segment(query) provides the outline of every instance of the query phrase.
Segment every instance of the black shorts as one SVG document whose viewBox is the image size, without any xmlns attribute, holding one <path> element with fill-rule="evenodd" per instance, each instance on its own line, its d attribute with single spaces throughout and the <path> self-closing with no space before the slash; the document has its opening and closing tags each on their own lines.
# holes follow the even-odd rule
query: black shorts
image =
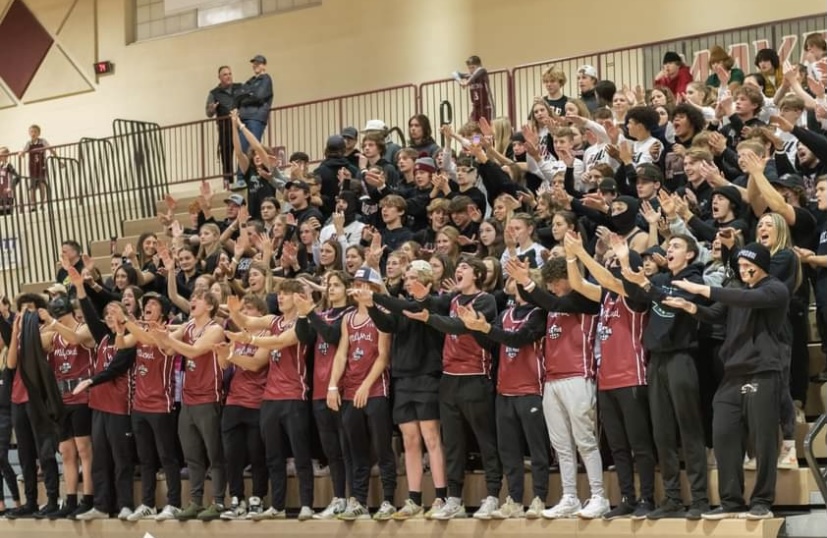
<svg viewBox="0 0 827 538">
<path fill-rule="evenodd" d="M 86 437 L 91 436 L 92 424 L 92 413 L 90 408 L 85 404 L 74 404 L 72 405 L 65 405 L 65 413 L 61 427 L 60 442 L 65 441 L 77 437 Z"/>
<path fill-rule="evenodd" d="M 439 378 L 434 376 L 419 376 L 414 378 L 404 378 L 396 379 L 394 386 L 392 415 L 394 424 L 398 425 L 410 422 L 418 421 L 439 420 Z"/>
</svg>

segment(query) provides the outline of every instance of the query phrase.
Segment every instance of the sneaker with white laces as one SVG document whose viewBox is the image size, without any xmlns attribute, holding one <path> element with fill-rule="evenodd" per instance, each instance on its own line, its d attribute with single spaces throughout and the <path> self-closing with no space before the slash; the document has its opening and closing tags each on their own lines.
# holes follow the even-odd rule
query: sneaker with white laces
<svg viewBox="0 0 827 538">
<path fill-rule="evenodd" d="M 539 519 L 542 515 L 542 513 L 545 509 L 545 504 L 542 499 L 538 497 L 534 497 L 530 504 L 529 508 L 525 511 L 525 515 L 526 519 Z"/>
<path fill-rule="evenodd" d="M 495 497 L 489 496 L 482 500 L 482 501 L 479 509 L 475 512 L 473 516 L 475 519 L 486 520 L 490 520 L 494 511 L 498 509 L 499 505 L 499 500 Z"/>
<path fill-rule="evenodd" d="M 346 521 L 367 520 L 371 518 L 368 509 L 357 500 L 355 498 L 351 497 L 348 501 L 347 505 L 344 511 L 337 516 L 339 520 Z"/>
<path fill-rule="evenodd" d="M 181 512 L 180 508 L 170 505 L 166 505 L 163 509 L 155 518 L 156 521 L 164 521 L 176 519 Z"/>
<path fill-rule="evenodd" d="M 308 506 L 302 506 L 299 513 L 297 517 L 298 521 L 305 521 L 313 519 L 314 513 L 312 508 Z"/>
<path fill-rule="evenodd" d="M 435 498 L 430 508 L 425 512 L 424 517 L 429 520 L 433 519 L 434 514 L 438 513 L 439 511 L 443 509 L 446 503 L 445 499 L 439 498 Z"/>
<path fill-rule="evenodd" d="M 395 520 L 404 520 L 421 517 L 423 513 L 423 508 L 410 499 L 407 499 L 404 504 L 392 517 Z"/>
<path fill-rule="evenodd" d="M 228 520 L 245 519 L 247 512 L 246 500 L 239 500 L 237 496 L 232 497 L 230 507 L 219 515 L 221 520 Z"/>
<path fill-rule="evenodd" d="M 248 501 L 247 514 L 246 519 L 251 519 L 249 514 L 260 513 L 264 511 L 264 510 L 261 498 L 256 496 L 251 496 Z"/>
<path fill-rule="evenodd" d="M 247 519 L 254 521 L 270 520 L 281 519 L 286 519 L 286 514 L 285 510 L 277 510 L 273 507 L 271 507 L 266 510 L 259 512 L 252 512 L 248 513 Z"/>
<path fill-rule="evenodd" d="M 396 512 L 396 508 L 388 501 L 383 501 L 380 506 L 376 513 L 374 514 L 373 519 L 375 521 L 387 521 L 391 519 Z"/>
<path fill-rule="evenodd" d="M 93 507 L 93 508 L 76 516 L 75 519 L 81 521 L 89 521 L 99 519 L 109 519 L 109 514 L 105 512 L 98 510 Z"/>
<path fill-rule="evenodd" d="M 558 503 L 558 504 L 551 508 L 542 511 L 542 517 L 546 519 L 556 519 L 576 517 L 582 508 L 582 505 L 579 500 L 575 495 L 568 494 L 564 494 Z"/>
<path fill-rule="evenodd" d="M 138 521 L 142 519 L 147 519 L 152 518 L 156 516 L 156 509 L 143 504 L 139 505 L 132 514 L 128 516 L 127 521 L 133 522 Z"/>
<path fill-rule="evenodd" d="M 454 497 L 449 497 L 444 503 L 444 505 L 437 511 L 431 515 L 431 519 L 443 521 L 458 518 L 466 518 L 467 516 L 466 510 L 460 498 Z M 431 510 L 433 512 L 433 506 Z"/>
<path fill-rule="evenodd" d="M 342 498 L 336 498 L 334 497 L 328 506 L 321 512 L 313 515 L 313 519 L 320 520 L 328 520 L 337 519 L 335 518 L 347 508 L 347 501 Z"/>
<path fill-rule="evenodd" d="M 799 467 L 795 444 L 789 446 L 784 446 L 780 449 L 777 464 L 777 469 L 798 469 Z"/>
<path fill-rule="evenodd" d="M 124 521 L 128 520 L 128 517 L 133 513 L 132 509 L 131 509 L 127 507 L 122 507 L 117 517 L 118 520 Z"/>
<path fill-rule="evenodd" d="M 594 495 L 588 500 L 587 500 L 582 509 L 577 512 L 577 516 L 582 519 L 593 519 L 600 518 L 611 509 L 609 501 L 604 497 L 598 495 Z"/>
<path fill-rule="evenodd" d="M 525 517 L 525 514 L 523 505 L 514 501 L 509 495 L 503 504 L 497 509 L 492 512 L 491 518 L 501 520 L 514 518 L 516 519 Z"/>
</svg>

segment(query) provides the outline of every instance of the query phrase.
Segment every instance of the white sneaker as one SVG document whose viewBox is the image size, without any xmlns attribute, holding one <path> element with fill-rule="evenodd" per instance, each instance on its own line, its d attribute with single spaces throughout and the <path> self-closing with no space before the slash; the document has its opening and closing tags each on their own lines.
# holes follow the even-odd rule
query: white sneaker
<svg viewBox="0 0 827 538">
<path fill-rule="evenodd" d="M 93 508 L 81 514 L 80 514 L 75 517 L 76 520 L 85 521 L 100 519 L 109 519 L 109 514 L 98 510 L 95 508 Z"/>
<path fill-rule="evenodd" d="M 128 516 L 127 521 L 133 522 L 138 521 L 142 519 L 147 519 L 151 518 L 156 515 L 156 509 L 142 504 L 138 506 L 132 514 Z"/>
<path fill-rule="evenodd" d="M 582 519 L 595 519 L 600 518 L 611 509 L 609 501 L 604 497 L 594 495 L 588 500 L 587 500 L 582 509 L 577 512 L 577 516 Z"/>
<path fill-rule="evenodd" d="M 177 516 L 181 513 L 181 509 L 177 507 L 170 505 L 166 505 L 163 509 L 155 518 L 156 521 L 165 521 L 170 520 L 177 519 Z"/>
<path fill-rule="evenodd" d="M 330 520 L 335 519 L 340 513 L 344 512 L 347 506 L 347 500 L 340 498 L 333 498 L 329 505 L 321 512 L 313 515 L 313 519 L 320 520 Z"/>
<path fill-rule="evenodd" d="M 307 506 L 302 506 L 298 515 L 298 521 L 305 521 L 313 519 L 314 513 L 311 507 Z"/>
<path fill-rule="evenodd" d="M 509 495 L 503 504 L 497 509 L 493 511 L 491 515 L 492 519 L 496 519 L 501 520 L 515 518 L 521 518 L 525 517 L 525 514 L 523 505 L 514 501 Z"/>
<path fill-rule="evenodd" d="M 454 497 L 449 497 L 441 508 L 431 515 L 430 519 L 439 520 L 448 520 L 458 518 L 467 518 L 466 510 L 460 498 Z"/>
<path fill-rule="evenodd" d="M 286 513 L 284 510 L 278 511 L 273 506 L 264 511 L 255 513 L 253 512 L 248 513 L 247 519 L 255 521 L 269 520 L 280 519 L 286 519 Z"/>
<path fill-rule="evenodd" d="M 798 460 L 796 451 L 796 447 L 793 445 L 791 446 L 782 446 L 779 452 L 779 456 L 777 462 L 777 469 L 798 469 Z"/>
<path fill-rule="evenodd" d="M 251 496 L 248 501 L 247 514 L 246 519 L 251 519 L 250 514 L 259 513 L 264 511 L 262 503 L 261 498 L 256 496 Z"/>
<path fill-rule="evenodd" d="M 542 511 L 542 517 L 546 519 L 555 519 L 576 517 L 582 506 L 579 500 L 576 496 L 569 494 L 565 494 L 558 503 L 558 504 L 551 508 Z"/>
<path fill-rule="evenodd" d="M 388 501 L 383 501 L 380 506 L 376 513 L 374 514 L 373 519 L 376 521 L 387 521 L 391 519 L 396 512 L 396 508 Z"/>
<path fill-rule="evenodd" d="M 245 519 L 247 512 L 247 508 L 245 500 L 239 500 L 237 496 L 232 497 L 230 507 L 220 514 L 220 519 L 225 520 Z"/>
<path fill-rule="evenodd" d="M 357 500 L 351 496 L 344 511 L 337 515 L 338 520 L 346 521 L 367 520 L 371 519 L 368 509 Z"/>
<path fill-rule="evenodd" d="M 539 497 L 535 497 L 532 501 L 529 507 L 526 511 L 524 516 L 528 519 L 539 519 L 545 509 L 545 503 Z"/>
<path fill-rule="evenodd" d="M 313 460 L 312 464 L 314 477 L 324 477 L 329 476 L 330 470 L 328 466 L 322 466 L 318 460 Z"/>
<path fill-rule="evenodd" d="M 475 512 L 473 516 L 475 519 L 488 520 L 492 519 L 492 514 L 497 510 L 499 506 L 499 502 L 497 498 L 492 496 L 487 496 L 482 502 L 479 509 Z"/>
<path fill-rule="evenodd" d="M 745 457 L 743 467 L 744 470 L 753 471 L 755 471 L 757 467 L 757 462 L 755 458 L 751 458 L 747 455 L 745 455 Z"/>
<path fill-rule="evenodd" d="M 117 517 L 119 520 L 124 521 L 128 520 L 128 518 L 133 512 L 130 508 L 126 507 L 123 507 L 120 511 Z"/>
</svg>

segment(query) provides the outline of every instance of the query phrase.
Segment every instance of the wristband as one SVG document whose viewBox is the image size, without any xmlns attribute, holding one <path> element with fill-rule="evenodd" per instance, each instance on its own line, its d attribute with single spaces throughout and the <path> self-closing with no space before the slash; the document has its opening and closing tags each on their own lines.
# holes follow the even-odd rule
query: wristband
<svg viewBox="0 0 827 538">
<path fill-rule="evenodd" d="M 569 263 L 574 263 L 578 260 L 577 259 L 576 257 L 572 258 L 566 258 L 566 261 Z"/>
<path fill-rule="evenodd" d="M 328 387 L 328 392 L 338 392 L 338 387 L 334 386 L 330 386 L 332 387 Z"/>
</svg>

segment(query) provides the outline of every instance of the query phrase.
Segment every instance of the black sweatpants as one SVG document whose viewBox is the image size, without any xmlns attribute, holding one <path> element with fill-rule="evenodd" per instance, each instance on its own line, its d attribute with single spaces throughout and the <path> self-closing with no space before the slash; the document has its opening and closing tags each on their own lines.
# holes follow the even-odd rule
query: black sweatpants
<svg viewBox="0 0 827 538">
<path fill-rule="evenodd" d="M 98 510 L 108 513 L 118 511 L 123 508 L 134 509 L 134 459 L 135 449 L 130 415 L 121 415 L 92 410 L 92 449 L 93 453 L 92 474 L 94 489 L 94 505 Z"/>
<path fill-rule="evenodd" d="M 802 305 L 800 301 L 791 301 L 788 317 L 792 326 L 792 337 L 789 388 L 792 400 L 796 400 L 802 402 L 802 407 L 806 406 L 809 383 L 809 360 L 808 341 L 809 309 L 807 304 Z"/>
<path fill-rule="evenodd" d="M 525 475 L 523 441 L 525 439 L 531 459 L 533 496 L 545 500 L 548 493 L 549 459 L 549 440 L 543 410 L 542 395 L 506 396 L 497 394 L 496 399 L 496 425 L 499 453 L 506 476 L 509 494 L 516 503 L 524 503 L 524 479 Z"/>
<path fill-rule="evenodd" d="M 651 353 L 647 374 L 648 380 L 648 393 L 655 446 L 658 452 L 658 459 L 666 498 L 682 504 L 680 476 L 679 439 L 682 446 L 693 506 L 704 508 L 708 507 L 707 476 L 707 465 L 700 398 L 700 388 L 694 358 L 688 352 L 676 352 L 671 354 Z"/>
<path fill-rule="evenodd" d="M 695 357 L 695 362 L 700 388 L 701 409 L 703 420 L 704 443 L 707 448 L 712 448 L 712 427 L 713 413 L 712 404 L 714 396 L 723 377 L 723 363 L 718 355 L 723 341 L 711 338 L 700 338 L 698 352 Z"/>
<path fill-rule="evenodd" d="M 384 500 L 393 501 L 396 488 L 396 463 L 392 443 L 393 428 L 390 402 L 386 396 L 368 398 L 366 406 L 357 409 L 349 399 L 342 402 L 342 421 L 347 440 L 352 468 L 352 495 L 362 504 L 366 506 L 371 472 L 371 447 L 378 461 Z"/>
<path fill-rule="evenodd" d="M 31 419 L 30 403 L 20 405 L 12 404 L 12 417 L 17 443 L 19 459 L 24 480 L 24 490 L 27 504 L 33 505 L 37 503 L 37 462 L 39 459 L 44 478 L 44 484 L 47 496 L 48 502 L 57 502 L 59 495 L 59 478 L 56 454 L 58 447 L 57 431 L 35 431 Z"/>
<path fill-rule="evenodd" d="M 177 432 L 175 415 L 171 413 L 148 413 L 133 411 L 131 416 L 132 422 L 132 428 L 141 469 L 142 495 L 141 504 L 151 507 L 155 507 L 156 478 L 156 461 L 159 459 L 166 476 L 167 494 L 167 504 L 176 507 L 181 507 L 181 479 L 176 447 Z"/>
<path fill-rule="evenodd" d="M 633 456 L 636 464 L 640 483 L 640 498 L 654 501 L 654 480 L 655 468 L 654 449 L 649 420 L 649 406 L 646 386 L 638 386 L 598 391 L 598 402 L 600 418 L 612 455 L 616 469 L 621 495 L 630 500 L 636 500 L 634 467 L 632 461 Z"/>
<path fill-rule="evenodd" d="M 351 483 L 352 477 L 350 476 L 352 465 L 343 427 L 341 412 L 335 412 L 328 407 L 325 400 L 314 400 L 312 403 L 314 419 L 317 427 L 324 455 L 328 462 L 333 489 L 333 496 L 341 499 L 346 498 L 346 483 Z"/>
<path fill-rule="evenodd" d="M 210 403 L 197 405 L 182 405 L 178 423 L 178 432 L 188 469 L 192 502 L 201 505 L 204 499 L 204 484 L 206 479 L 208 464 L 210 470 L 213 499 L 215 503 L 224 504 L 226 484 L 225 463 L 221 432 L 221 407 L 219 403 Z"/>
<path fill-rule="evenodd" d="M 226 456 L 227 479 L 231 497 L 236 497 L 240 500 L 245 499 L 244 478 L 244 468 L 249 462 L 252 472 L 252 495 L 262 498 L 267 495 L 268 481 L 264 444 L 262 437 L 260 422 L 260 410 L 233 405 L 228 405 L 223 408 L 221 420 L 222 436 L 224 452 Z"/>
<path fill-rule="evenodd" d="M 5 498 L 5 493 L 2 485 L 4 480 L 8 486 L 12 499 L 16 502 L 20 500 L 20 492 L 15 473 L 8 459 L 12 430 L 12 418 L 11 407 L 0 407 L 0 499 Z"/>
<path fill-rule="evenodd" d="M 301 506 L 313 507 L 314 480 L 310 450 L 310 402 L 301 400 L 283 400 L 273 401 L 267 400 L 262 402 L 260 414 L 260 426 L 264 441 L 266 460 L 272 490 L 271 505 L 278 511 L 284 510 L 286 501 L 286 452 L 283 444 L 286 433 L 294 458 L 298 481 Z"/>
<path fill-rule="evenodd" d="M 476 438 L 480 448 L 488 495 L 498 497 L 502 482 L 502 468 L 498 453 L 495 417 L 495 394 L 493 382 L 484 376 L 459 376 L 444 374 L 440 381 L 440 417 L 446 464 L 448 491 L 449 496 L 462 498 L 465 474 L 466 448 L 464 424 L 468 423 Z"/>
<path fill-rule="evenodd" d="M 722 507 L 729 509 L 738 509 L 744 507 L 744 480 L 743 461 L 748 440 L 754 447 L 756 459 L 755 485 L 750 504 L 770 507 L 774 500 L 777 472 L 779 403 L 787 387 L 783 385 L 780 372 L 767 372 L 746 376 L 725 376 L 715 397 L 713 430 L 714 434 L 714 449 L 718 464 L 719 493 Z"/>
</svg>

